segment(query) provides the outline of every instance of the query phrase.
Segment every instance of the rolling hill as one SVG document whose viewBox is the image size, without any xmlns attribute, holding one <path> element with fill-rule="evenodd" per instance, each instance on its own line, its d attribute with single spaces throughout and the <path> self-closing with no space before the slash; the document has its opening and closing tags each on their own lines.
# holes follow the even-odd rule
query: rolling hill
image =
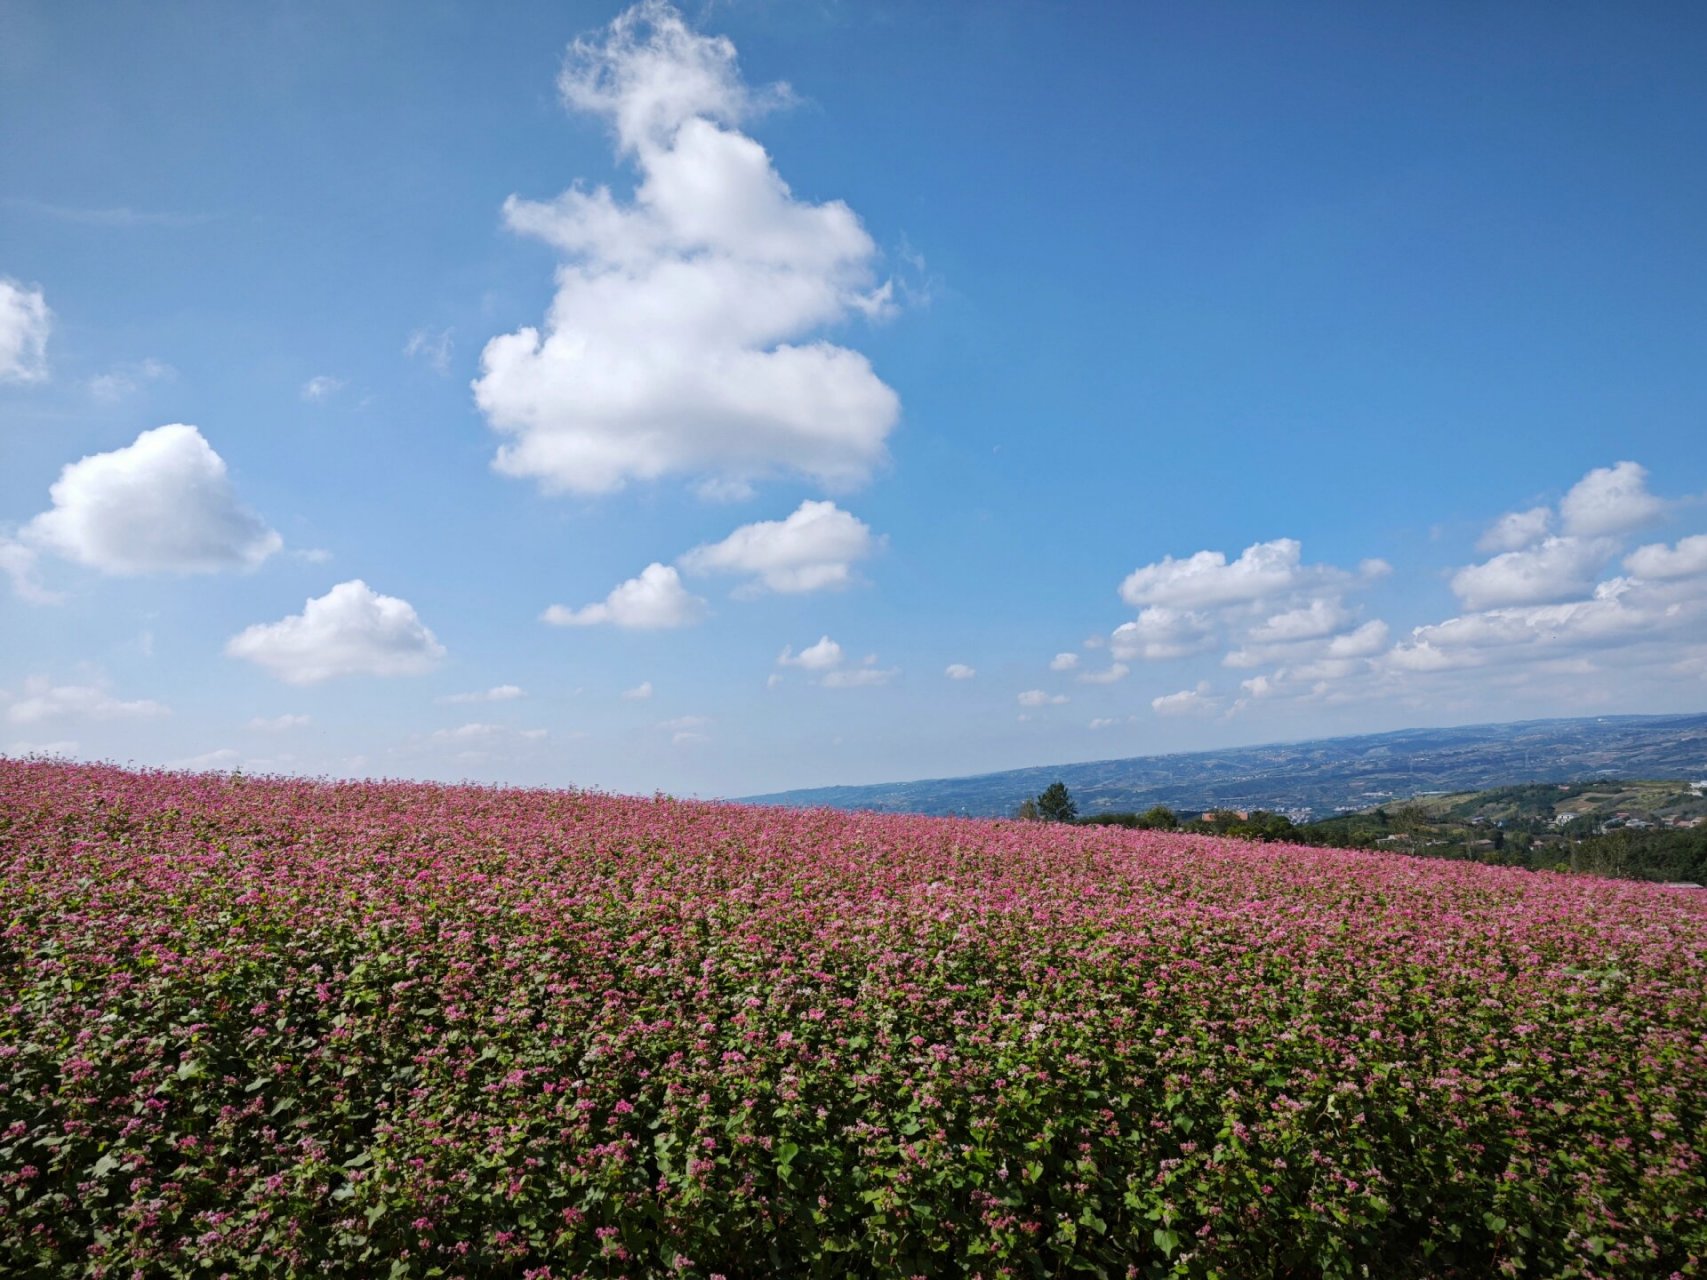
<svg viewBox="0 0 1707 1280">
<path fill-rule="evenodd" d="M 1663 716 L 1613 716 L 1420 729 L 1239 748 L 1039 766 L 966 777 L 801 789 L 744 798 L 749 803 L 943 815 L 1003 816 L 1056 779 L 1068 785 L 1082 814 L 1165 805 L 1182 813 L 1213 808 L 1270 809 L 1304 820 L 1425 793 L 1477 791 L 1519 783 L 1579 781 L 1611 776 L 1693 780 L 1707 777 L 1707 713 Z"/>
</svg>

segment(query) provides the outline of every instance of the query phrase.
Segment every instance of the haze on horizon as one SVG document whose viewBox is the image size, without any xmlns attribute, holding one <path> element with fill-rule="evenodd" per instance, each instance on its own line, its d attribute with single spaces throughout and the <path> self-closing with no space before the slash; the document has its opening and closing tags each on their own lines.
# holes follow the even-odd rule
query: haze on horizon
<svg viewBox="0 0 1707 1280">
<path fill-rule="evenodd" d="M 0 27 L 0 750 L 244 771 L 433 777 L 727 796 L 1434 725 L 1707 707 L 1707 80 L 1707 14 L 1697 7 L 1379 11 L 1352 5 L 1075 8 L 1044 6 L 525 3 L 511 6 L 167 3 L 100 10 L 13 0 Z"/>
</svg>

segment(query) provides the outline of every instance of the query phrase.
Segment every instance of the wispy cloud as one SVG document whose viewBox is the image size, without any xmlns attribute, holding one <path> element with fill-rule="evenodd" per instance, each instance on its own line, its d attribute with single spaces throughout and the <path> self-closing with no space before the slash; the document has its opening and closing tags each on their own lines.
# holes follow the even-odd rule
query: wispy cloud
<svg viewBox="0 0 1707 1280">
<path fill-rule="evenodd" d="M 94 207 L 74 206 L 23 198 L 9 198 L 4 201 L 8 206 L 54 220 L 87 226 L 120 229 L 144 228 L 185 229 L 202 226 L 216 220 L 220 214 L 140 210 L 125 206 Z"/>
</svg>

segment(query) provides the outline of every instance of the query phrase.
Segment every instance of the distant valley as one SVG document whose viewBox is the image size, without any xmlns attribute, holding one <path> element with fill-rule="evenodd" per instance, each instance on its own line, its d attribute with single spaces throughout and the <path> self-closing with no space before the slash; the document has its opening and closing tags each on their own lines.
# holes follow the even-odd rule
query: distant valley
<svg viewBox="0 0 1707 1280">
<path fill-rule="evenodd" d="M 1066 783 L 1083 815 L 1164 806 L 1183 814 L 1214 809 L 1271 810 L 1303 822 L 1429 793 L 1472 792 L 1522 783 L 1583 781 L 1606 777 L 1693 780 L 1707 778 L 1707 713 L 1669 716 L 1613 716 L 1413 730 L 1241 748 L 1032 767 L 967 777 L 802 789 L 745 798 L 748 803 L 827 807 L 930 815 L 1003 816 L 1056 780 Z"/>
</svg>

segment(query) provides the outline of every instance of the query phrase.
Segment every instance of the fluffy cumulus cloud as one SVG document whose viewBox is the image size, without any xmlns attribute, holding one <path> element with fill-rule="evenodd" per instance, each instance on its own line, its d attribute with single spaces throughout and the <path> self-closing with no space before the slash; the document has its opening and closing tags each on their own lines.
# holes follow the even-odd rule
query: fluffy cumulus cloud
<svg viewBox="0 0 1707 1280">
<path fill-rule="evenodd" d="M 1161 716 L 1176 716 L 1209 713 L 1218 706 L 1218 701 L 1210 695 L 1210 688 L 1206 682 L 1202 682 L 1196 687 L 1156 697 L 1151 700 L 1152 711 Z"/>
<path fill-rule="evenodd" d="M 1596 585 L 1588 598 L 1547 605 L 1501 608 L 1466 614 L 1416 628 L 1387 654 L 1387 661 L 1399 670 L 1430 671 L 1526 660 L 1543 653 L 1554 655 L 1648 647 L 1664 647 L 1691 639 L 1707 624 L 1707 582 L 1700 579 L 1669 582 L 1615 576 Z"/>
<path fill-rule="evenodd" d="M 859 664 L 844 665 L 846 655 L 841 645 L 826 635 L 817 642 L 797 652 L 790 646 L 785 647 L 776 660 L 778 666 L 798 668 L 812 675 L 814 683 L 827 688 L 857 688 L 885 685 L 900 673 L 898 668 L 881 668 L 876 654 L 867 655 Z M 773 674 L 770 681 L 773 687 L 783 679 L 779 674 Z"/>
<path fill-rule="evenodd" d="M 18 540 L 29 547 L 52 552 L 110 574 L 132 575 L 156 572 L 204 572 L 255 567 L 283 546 L 281 538 L 259 516 L 238 503 L 225 463 L 193 425 L 173 424 L 142 432 L 131 445 L 68 464 L 50 490 L 51 508 L 25 524 Z"/>
<path fill-rule="evenodd" d="M 1621 461 L 1612 466 L 1591 470 L 1565 496 L 1560 505 L 1561 520 L 1566 533 L 1583 537 L 1596 537 L 1626 533 L 1651 522 L 1665 511 L 1665 504 L 1646 489 L 1647 470 L 1635 462 Z"/>
<path fill-rule="evenodd" d="M 1517 509 L 1493 521 L 1476 544 L 1486 558 L 1450 572 L 1461 613 L 1395 635 L 1386 620 L 1366 617 L 1354 595 L 1393 571 L 1383 559 L 1364 559 L 1354 571 L 1305 561 L 1299 543 L 1286 537 L 1250 545 L 1234 558 L 1213 549 L 1142 565 L 1120 584 L 1120 595 L 1141 612 L 1108 636 L 1112 667 L 1080 679 L 1115 679 L 1125 662 L 1187 659 L 1219 648 L 1223 667 L 1256 669 L 1224 696 L 1206 681 L 1151 700 L 1156 714 L 1241 713 L 1259 704 L 1307 700 L 1329 705 L 1357 700 L 1398 699 L 1419 707 L 1441 690 L 1465 703 L 1533 682 L 1598 675 L 1607 689 L 1614 669 L 1694 677 L 1707 671 L 1707 654 L 1697 637 L 1707 633 L 1707 534 L 1688 533 L 1675 541 L 1634 545 L 1634 531 L 1690 507 L 1649 492 L 1647 471 L 1634 461 L 1593 469 L 1571 486 L 1557 505 Z M 1621 556 L 1624 576 L 1607 576 Z"/>
<path fill-rule="evenodd" d="M 1109 646 L 1114 659 L 1125 661 L 1137 660 L 1158 661 L 1178 658 L 1205 651 L 1215 644 L 1214 626 L 1208 616 L 1199 612 L 1162 606 L 1153 606 L 1141 610 L 1136 620 L 1122 624 L 1110 635 Z"/>
<path fill-rule="evenodd" d="M 542 620 L 553 625 L 566 626 L 613 625 L 624 629 L 651 630 L 678 628 L 693 625 L 702 619 L 706 610 L 705 601 L 686 590 L 675 567 L 653 562 L 637 576 L 616 586 L 604 600 L 575 609 L 559 604 L 550 605 L 542 615 Z"/>
<path fill-rule="evenodd" d="M 1661 544 L 1650 544 L 1639 547 L 1625 559 L 1624 566 L 1633 575 L 1646 579 L 1666 580 L 1707 575 L 1707 535 L 1694 535 L 1683 538 L 1671 547 Z"/>
<path fill-rule="evenodd" d="M 1617 544 L 1606 538 L 1587 538 L 1567 535 L 1547 537 L 1536 546 L 1504 552 L 1483 563 L 1461 568 L 1453 577 L 1451 587 L 1467 608 L 1478 610 L 1520 604 L 1552 602 L 1586 594 L 1593 587 L 1599 572 L 1616 552 Z"/>
<path fill-rule="evenodd" d="M 1325 652 L 1330 659 L 1352 659 L 1373 657 L 1382 651 L 1388 639 L 1389 629 L 1386 623 L 1380 620 L 1371 620 L 1348 632 L 1332 637 L 1326 645 Z"/>
<path fill-rule="evenodd" d="M 1350 622 L 1350 614 L 1338 599 L 1319 596 L 1303 606 L 1272 615 L 1249 632 L 1248 640 L 1260 644 L 1282 644 L 1316 639 L 1333 634 Z"/>
<path fill-rule="evenodd" d="M 783 520 L 757 522 L 739 527 L 720 542 L 694 548 L 679 559 L 680 566 L 691 573 L 727 573 L 747 575 L 750 579 L 737 594 L 752 595 L 767 591 L 783 594 L 797 594 L 845 586 L 854 580 L 854 564 L 870 556 L 882 542 L 863 521 L 829 501 L 807 501 Z"/>
<path fill-rule="evenodd" d="M 400 676 L 425 674 L 436 666 L 446 652 L 407 601 L 374 592 L 364 581 L 352 580 L 334 586 L 326 595 L 308 600 L 302 613 L 273 623 L 250 626 L 226 644 L 226 655 L 253 662 L 278 678 L 292 684 L 307 685 L 346 675 Z"/>
<path fill-rule="evenodd" d="M 1355 665 L 1375 670 L 1387 689 L 1412 689 L 1440 674 L 1457 673 L 1466 679 L 1484 667 L 1492 673 L 1520 664 L 1551 675 L 1605 673 L 1609 665 L 1662 665 L 1677 658 L 1692 631 L 1707 622 L 1707 535 L 1686 536 L 1673 545 L 1654 543 L 1629 549 L 1629 535 L 1676 506 L 1648 491 L 1648 471 L 1633 461 L 1591 470 L 1568 490 L 1556 508 L 1536 507 L 1509 513 L 1493 523 L 1478 543 L 1479 550 L 1498 553 L 1456 571 L 1450 582 L 1464 612 L 1413 628 L 1371 662 L 1367 653 L 1386 643 L 1386 633 L 1346 636 L 1318 666 Z M 1625 576 L 1603 576 L 1621 552 Z M 1461 678 L 1455 688 L 1473 689 Z M 1303 676 L 1303 668 L 1282 675 Z"/>
<path fill-rule="evenodd" d="M 1284 681 L 1341 679 L 1373 667 L 1372 635 L 1385 636 L 1385 623 L 1363 622 L 1346 597 L 1391 573 L 1384 559 L 1364 559 L 1355 570 L 1305 562 L 1298 540 L 1280 538 L 1248 545 L 1236 558 L 1212 549 L 1181 558 L 1169 556 L 1134 570 L 1119 586 L 1126 603 L 1141 606 L 1136 618 L 1117 627 L 1107 639 L 1113 661 L 1107 670 L 1080 678 L 1107 684 L 1126 676 L 1128 661 L 1164 662 L 1190 658 L 1223 647 L 1222 665 L 1243 668 L 1272 664 L 1283 668 L 1262 679 L 1263 696 L 1284 686 Z M 1222 703 L 1207 683 L 1153 699 L 1152 708 L 1164 716 L 1217 709 Z M 1234 702 L 1234 712 L 1248 705 L 1255 695 Z"/>
<path fill-rule="evenodd" d="M 1120 596 L 1131 606 L 1151 605 L 1190 609 L 1248 603 L 1276 597 L 1299 587 L 1314 573 L 1301 564 L 1301 545 L 1294 539 L 1284 538 L 1249 546 L 1231 562 L 1222 551 L 1204 550 L 1180 560 L 1171 556 L 1133 571 L 1120 585 Z"/>
<path fill-rule="evenodd" d="M 1068 651 L 1056 654 L 1049 664 L 1049 670 L 1059 672 L 1072 670 L 1078 667 L 1080 659 L 1076 653 Z"/>
<path fill-rule="evenodd" d="M 650 681 L 645 681 L 622 692 L 621 699 L 629 701 L 640 701 L 650 699 L 654 693 L 654 687 Z"/>
<path fill-rule="evenodd" d="M 312 722 L 308 715 L 287 713 L 274 717 L 254 717 L 249 722 L 249 728 L 265 732 L 282 732 L 307 726 Z"/>
<path fill-rule="evenodd" d="M 972 666 L 962 663 L 950 663 L 945 670 L 945 675 L 952 680 L 960 681 L 973 679 L 976 675 L 976 670 Z"/>
<path fill-rule="evenodd" d="M 1452 582 L 1466 612 L 1414 628 L 1381 657 L 1387 674 L 1407 681 L 1442 672 L 1461 672 L 1523 664 L 1549 664 L 1548 670 L 1602 671 L 1607 663 L 1674 665 L 1707 623 L 1707 535 L 1687 535 L 1674 544 L 1652 543 L 1631 549 L 1623 557 L 1624 576 L 1602 577 L 1634 531 L 1663 515 L 1673 505 L 1647 491 L 1647 471 L 1637 463 L 1626 461 L 1590 471 L 1560 501 L 1558 515 L 1563 534 L 1532 537 L 1529 543 L 1458 571 Z M 1532 534 L 1550 527 L 1550 521 L 1525 511 L 1522 522 Z M 1518 519 L 1507 516 L 1496 528 Z"/>
<path fill-rule="evenodd" d="M 824 671 L 838 666 L 843 658 L 843 648 L 826 634 L 817 642 L 796 653 L 791 646 L 786 646 L 776 660 L 779 665 L 796 667 L 810 671 Z"/>
<path fill-rule="evenodd" d="M 169 714 L 169 708 L 153 700 L 127 700 L 115 697 L 104 684 L 56 685 L 44 677 L 29 677 L 18 695 L 4 694 L 6 720 L 13 724 L 22 725 L 61 721 L 69 719 L 106 720 L 159 717 Z"/>
<path fill-rule="evenodd" d="M 511 197 L 504 214 L 512 230 L 541 239 L 564 255 L 544 328 L 528 327 L 491 339 L 483 352 L 475 400 L 492 428 L 505 438 L 494 463 L 501 473 L 535 479 L 548 490 L 596 494 L 672 473 L 696 474 L 740 492 L 750 479 L 787 471 L 842 485 L 859 482 L 883 459 L 900 403 L 862 354 L 820 336 L 831 324 L 889 309 L 889 287 L 876 283 L 874 242 L 844 202 L 812 203 L 795 198 L 763 147 L 739 127 L 787 96 L 785 90 L 756 94 L 742 80 L 731 41 L 695 32 L 668 4 L 647 0 L 618 16 L 607 30 L 572 45 L 558 85 L 568 107 L 606 120 L 619 153 L 639 175 L 632 199 L 577 185 L 547 203 Z"/>
<path fill-rule="evenodd" d="M 1523 511 L 1509 513 L 1503 516 L 1483 534 L 1477 545 L 1479 550 L 1490 553 L 1513 551 L 1529 546 L 1545 537 L 1551 529 L 1553 517 L 1552 510 L 1544 505 Z"/>
<path fill-rule="evenodd" d="M 0 277 L 0 382 L 33 383 L 47 379 L 46 345 L 52 326 L 52 316 L 41 289 L 27 286 L 9 278 Z"/>
</svg>

